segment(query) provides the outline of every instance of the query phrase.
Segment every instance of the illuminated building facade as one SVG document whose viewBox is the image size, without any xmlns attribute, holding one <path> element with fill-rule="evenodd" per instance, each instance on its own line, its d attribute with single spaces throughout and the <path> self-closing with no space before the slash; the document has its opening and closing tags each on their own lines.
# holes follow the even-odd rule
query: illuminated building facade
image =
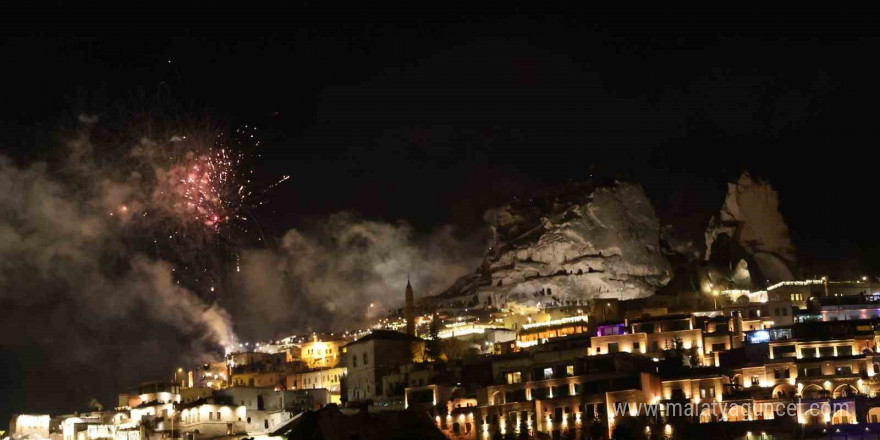
<svg viewBox="0 0 880 440">
<path fill-rule="evenodd" d="M 244 371 L 233 373 L 232 382 L 232 386 L 243 386 L 263 388 L 285 388 L 287 373 L 280 371 L 252 371 L 244 370 Z"/>
<path fill-rule="evenodd" d="M 794 321 L 795 311 L 796 306 L 792 301 L 786 300 L 781 301 L 771 301 L 759 303 L 736 304 L 722 307 L 723 315 L 729 317 L 734 317 L 738 312 L 742 318 L 744 331 L 756 330 L 774 327 L 791 325 Z"/>
<path fill-rule="evenodd" d="M 538 323 L 523 324 L 516 341 L 517 347 L 530 347 L 547 341 L 556 338 L 584 333 L 588 331 L 587 323 L 589 318 L 585 315 L 562 318 Z"/>
<path fill-rule="evenodd" d="M 239 405 L 216 403 L 210 400 L 202 400 L 182 406 L 180 413 L 180 431 L 201 438 L 212 438 L 226 436 L 247 434 L 247 426 L 248 416 L 246 407 Z"/>
<path fill-rule="evenodd" d="M 343 340 L 320 341 L 315 335 L 312 340 L 302 345 L 300 349 L 301 360 L 305 362 L 310 369 L 319 368 L 332 368 L 338 366 L 341 353 L 341 349 L 347 342 Z"/>
<path fill-rule="evenodd" d="M 874 296 L 855 295 L 851 296 L 835 296 L 812 298 L 810 311 L 801 313 L 796 318 L 798 322 L 823 321 L 863 320 L 880 319 L 880 297 Z"/>
<path fill-rule="evenodd" d="M 329 368 L 310 370 L 288 375 L 286 387 L 290 390 L 315 389 L 326 389 L 330 394 L 332 403 L 340 403 L 341 399 L 341 382 L 346 373 L 346 368 L 342 367 Z"/>
<path fill-rule="evenodd" d="M 250 434 L 264 434 L 276 424 L 280 413 L 298 403 L 301 399 L 297 391 L 277 391 L 272 389 L 248 387 L 234 387 L 222 390 L 217 393 L 217 401 L 227 403 L 237 408 L 243 408 L 246 416 L 243 420 L 246 432 Z M 319 402 L 323 405 L 328 402 Z"/>
<path fill-rule="evenodd" d="M 197 382 L 195 385 L 215 389 L 221 389 L 229 386 L 230 371 L 230 367 L 235 364 L 234 360 L 229 359 L 225 361 L 218 361 L 204 364 L 199 371 L 188 373 L 193 375 Z"/>
<path fill-rule="evenodd" d="M 690 315 L 679 314 L 645 318 L 631 321 L 628 328 L 618 325 L 605 325 L 600 327 L 602 336 L 596 336 L 592 338 L 588 352 L 592 355 L 612 354 L 620 352 L 645 354 L 654 357 L 662 356 L 662 352 L 675 348 L 682 348 L 686 350 L 694 349 L 697 356 L 697 361 L 701 366 L 704 362 L 703 343 L 703 330 L 694 326 L 694 317 Z M 676 346 L 681 343 L 681 347 Z"/>
<path fill-rule="evenodd" d="M 636 411 L 636 404 L 649 405 L 659 400 L 661 391 L 660 378 L 650 372 L 654 363 L 646 357 L 622 353 L 585 358 L 581 349 L 579 358 L 572 351 L 555 357 L 535 355 L 524 358 L 519 353 L 499 359 L 493 367 L 497 373 L 495 383 L 477 391 L 476 405 L 453 407 L 447 416 L 435 415 L 436 424 L 452 439 L 483 439 L 509 435 L 514 436 L 526 432 L 533 435 L 539 432 L 551 435 L 555 438 L 565 431 L 579 432 L 587 424 L 601 421 L 609 434 L 615 423 L 614 407 L 626 405 Z M 408 403 L 418 402 L 427 403 L 428 397 L 442 401 L 442 393 L 426 393 L 427 387 L 407 390 Z"/>
<path fill-rule="evenodd" d="M 14 414 L 9 425 L 10 433 L 10 437 L 17 440 L 27 438 L 38 439 L 49 439 L 50 415 L 38 414 Z"/>
<path fill-rule="evenodd" d="M 400 365 L 412 363 L 415 353 L 423 351 L 424 341 L 399 332 L 381 330 L 377 330 L 343 347 L 343 364 L 347 371 L 345 378 L 347 387 L 347 400 L 354 401 L 376 399 L 385 395 L 382 385 L 382 377 L 397 371 Z"/>
</svg>

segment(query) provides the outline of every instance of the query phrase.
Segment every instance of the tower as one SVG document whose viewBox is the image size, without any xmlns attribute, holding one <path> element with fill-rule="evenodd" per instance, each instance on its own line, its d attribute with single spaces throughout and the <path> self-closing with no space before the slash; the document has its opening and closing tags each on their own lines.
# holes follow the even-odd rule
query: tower
<svg viewBox="0 0 880 440">
<path fill-rule="evenodd" d="M 415 331 L 415 320 L 414 297 L 413 289 L 408 278 L 405 293 L 405 310 L 406 330 L 406 334 L 412 336 L 416 336 Z"/>
</svg>

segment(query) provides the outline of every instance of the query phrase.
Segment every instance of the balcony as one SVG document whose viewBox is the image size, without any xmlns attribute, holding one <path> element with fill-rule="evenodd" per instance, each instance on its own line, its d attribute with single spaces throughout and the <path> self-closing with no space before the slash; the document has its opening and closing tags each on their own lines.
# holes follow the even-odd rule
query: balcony
<svg viewBox="0 0 880 440">
<path fill-rule="evenodd" d="M 772 387 L 761 387 L 757 385 L 746 387 L 736 384 L 724 384 L 722 395 L 722 399 L 725 401 L 731 400 L 762 399 L 766 400 L 772 398 Z"/>
</svg>

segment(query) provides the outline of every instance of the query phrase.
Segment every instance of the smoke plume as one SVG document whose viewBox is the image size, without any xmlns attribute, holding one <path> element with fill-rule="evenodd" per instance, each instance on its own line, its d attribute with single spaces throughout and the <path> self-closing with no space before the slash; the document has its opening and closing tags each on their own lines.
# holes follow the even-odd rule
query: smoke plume
<svg viewBox="0 0 880 440">
<path fill-rule="evenodd" d="M 237 322 L 239 332 L 251 335 L 266 335 L 279 329 L 323 331 L 360 328 L 372 318 L 383 316 L 402 306 L 408 276 L 414 287 L 416 298 L 440 291 L 447 287 L 458 277 L 474 269 L 483 248 L 480 239 L 460 240 L 452 227 L 443 227 L 426 234 L 417 234 L 411 226 L 403 222 L 394 224 L 364 219 L 352 213 L 342 212 L 328 217 L 318 225 L 304 230 L 288 230 L 277 248 L 245 251 L 242 257 L 240 297 L 234 299 L 237 305 L 231 308 L 262 319 Z"/>
<path fill-rule="evenodd" d="M 228 314 L 222 308 L 185 286 L 174 270 L 182 262 L 165 260 L 169 242 L 185 241 L 180 236 L 161 244 L 157 238 L 177 224 L 176 229 L 194 238 L 193 226 L 180 223 L 171 206 L 157 204 L 156 191 L 162 187 L 153 176 L 164 174 L 156 162 L 144 159 L 143 151 L 159 152 L 163 146 L 145 138 L 117 148 L 124 153 L 109 163 L 99 161 L 92 138 L 91 119 L 85 118 L 86 127 L 65 144 L 63 160 L 18 164 L 8 157 L 0 156 L 0 302 L 4 315 L 0 322 L 0 350 L 6 379 L 23 385 L 9 388 L 18 393 L 27 389 L 27 394 L 6 396 L 17 410 L 58 412 L 80 409 L 95 395 L 106 403 L 115 404 L 113 396 L 146 379 L 167 379 L 178 365 L 214 358 L 235 342 Z"/>
<path fill-rule="evenodd" d="M 418 298 L 441 290 L 477 265 L 484 240 L 461 236 L 450 226 L 419 235 L 409 224 L 364 219 L 352 213 L 338 213 L 306 227 L 286 232 L 275 247 L 239 250 L 231 233 L 240 217 L 235 206 L 248 191 L 236 182 L 220 181 L 207 174 L 206 167 L 221 167 L 223 178 L 242 171 L 234 164 L 217 162 L 210 150 L 218 136 L 211 130 L 121 128 L 121 135 L 92 117 L 81 117 L 79 127 L 62 146 L 63 159 L 21 163 L 0 155 L 0 304 L 5 316 L 0 321 L 0 368 L 0 394 L 9 398 L 0 411 L 58 412 L 83 409 L 93 396 L 112 407 L 115 395 L 144 380 L 169 379 L 175 368 L 217 359 L 237 343 L 235 330 L 253 338 L 270 338 L 309 330 L 326 331 L 357 328 L 402 306 L 407 278 L 411 280 Z M 197 201 L 193 194 L 207 194 Z"/>
</svg>

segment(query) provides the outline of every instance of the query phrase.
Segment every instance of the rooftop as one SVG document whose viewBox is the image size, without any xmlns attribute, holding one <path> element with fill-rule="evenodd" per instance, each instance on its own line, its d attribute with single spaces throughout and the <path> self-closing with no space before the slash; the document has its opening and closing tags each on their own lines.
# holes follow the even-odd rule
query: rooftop
<svg viewBox="0 0 880 440">
<path fill-rule="evenodd" d="M 630 324 L 634 324 L 654 322 L 668 321 L 672 320 L 687 319 L 693 316 L 689 313 L 676 313 L 660 316 L 654 316 L 636 319 L 630 321 Z"/>
<path fill-rule="evenodd" d="M 420 338 L 414 337 L 401 332 L 385 330 L 374 330 L 369 334 L 346 345 L 346 347 L 372 340 L 386 340 L 409 341 L 415 342 L 424 341 Z"/>
</svg>

